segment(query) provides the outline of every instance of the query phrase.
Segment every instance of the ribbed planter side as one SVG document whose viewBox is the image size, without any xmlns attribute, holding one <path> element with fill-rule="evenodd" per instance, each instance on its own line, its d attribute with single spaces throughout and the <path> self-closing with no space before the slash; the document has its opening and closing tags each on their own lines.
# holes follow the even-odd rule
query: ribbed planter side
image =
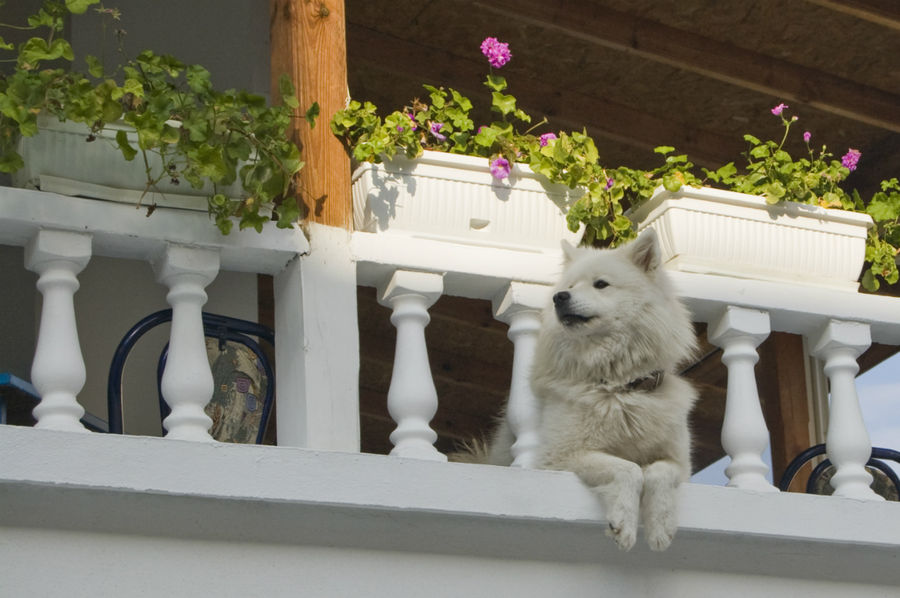
<svg viewBox="0 0 900 598">
<path fill-rule="evenodd" d="M 640 231 L 650 226 L 659 234 L 666 267 L 682 271 L 781 281 L 855 291 L 864 260 L 867 231 L 873 224 L 868 215 L 790 202 L 770 205 L 761 197 L 709 188 L 683 188 L 677 192 L 660 191 L 630 215 Z"/>
<path fill-rule="evenodd" d="M 164 177 L 143 199 L 146 177 L 145 166 L 140 154 L 130 161 L 125 160 L 117 146 L 115 138 L 118 130 L 125 130 L 131 145 L 137 147 L 137 135 L 133 128 L 118 124 L 109 124 L 91 141 L 87 141 L 89 129 L 83 123 L 61 122 L 51 119 L 39 119 L 39 131 L 36 136 L 20 138 L 18 150 L 26 165 L 14 174 L 12 179 L 15 186 L 25 188 L 37 188 L 49 192 L 129 203 L 156 204 L 162 206 L 207 211 L 207 197 L 213 194 L 213 186 L 209 183 L 196 190 L 184 179 L 177 186 Z M 239 181 L 227 187 L 219 187 L 218 191 L 235 198 L 243 196 Z M 162 172 L 161 160 L 156 154 L 149 155 L 152 172 Z"/>
<path fill-rule="evenodd" d="M 566 210 L 582 193 L 561 185 L 554 185 L 522 165 L 515 165 L 508 180 L 500 182 L 491 176 L 487 159 L 428 151 L 415 160 L 398 157 L 380 164 L 364 163 L 352 175 L 352 190 L 355 230 L 380 234 L 395 234 L 468 244 L 531 250 L 558 250 L 561 238 L 577 244 L 581 234 L 568 231 L 565 219 Z"/>
</svg>

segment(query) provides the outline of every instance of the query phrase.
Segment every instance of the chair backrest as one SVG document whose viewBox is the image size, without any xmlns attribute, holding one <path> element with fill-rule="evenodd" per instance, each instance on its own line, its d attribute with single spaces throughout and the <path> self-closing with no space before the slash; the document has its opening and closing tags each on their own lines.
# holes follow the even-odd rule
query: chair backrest
<svg viewBox="0 0 900 598">
<path fill-rule="evenodd" d="M 274 401 L 274 374 L 272 366 L 255 337 L 274 347 L 274 331 L 257 323 L 221 315 L 204 312 L 202 318 L 215 385 L 214 395 L 206 410 L 214 422 L 211 433 L 216 440 L 232 442 L 244 442 L 251 440 L 258 444 L 262 442 Z M 125 363 L 130 352 L 140 338 L 150 330 L 172 319 L 171 308 L 148 315 L 133 326 L 121 340 L 114 354 L 110 368 L 107 389 L 109 433 L 123 434 L 122 380 Z M 157 367 L 157 391 L 160 407 L 160 422 L 168 415 L 169 409 L 162 396 L 160 385 L 168 351 L 168 343 L 161 352 Z"/>
<path fill-rule="evenodd" d="M 900 463 L 900 451 L 885 448 L 873 447 L 870 459 L 865 466 L 877 477 L 873 486 L 884 486 L 875 488 L 876 492 L 889 499 L 897 500 L 900 495 L 900 478 L 895 470 L 885 462 L 889 460 Z M 785 470 L 778 484 L 780 490 L 787 491 L 792 481 L 802 467 L 808 462 L 826 453 L 826 444 L 819 444 L 805 450 L 792 460 Z M 829 459 L 825 458 L 813 468 L 806 485 L 806 492 L 813 494 L 823 494 L 834 471 L 833 467 Z"/>
</svg>

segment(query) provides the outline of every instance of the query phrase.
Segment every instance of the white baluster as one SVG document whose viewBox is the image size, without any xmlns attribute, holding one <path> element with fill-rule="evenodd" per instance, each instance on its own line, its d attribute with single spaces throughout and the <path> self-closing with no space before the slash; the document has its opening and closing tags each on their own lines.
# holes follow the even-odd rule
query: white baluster
<svg viewBox="0 0 900 598">
<path fill-rule="evenodd" d="M 25 250 L 25 268 L 40 274 L 36 285 L 43 297 L 43 302 L 36 349 L 31 371 L 32 381 L 42 399 L 33 412 L 39 428 L 69 431 L 87 431 L 80 421 L 85 409 L 77 402 L 77 395 L 83 387 L 86 379 L 86 371 L 78 339 L 73 298 L 79 286 L 77 274 L 83 270 L 91 256 L 91 234 L 51 230 L 41 230 L 31 239 Z"/>
<path fill-rule="evenodd" d="M 722 431 L 722 445 L 731 458 L 731 463 L 726 469 L 726 474 L 729 478 L 728 486 L 759 491 L 779 491 L 764 477 L 769 468 L 761 458 L 769 442 L 769 435 L 761 408 L 754 371 L 754 367 L 759 358 L 756 348 L 771 332 L 768 312 L 729 306 L 718 321 L 710 323 L 708 337 L 709 341 L 723 349 L 722 361 L 726 365 L 728 372 L 726 405 Z"/>
<path fill-rule="evenodd" d="M 830 397 L 829 420 L 826 441 L 827 455 L 837 470 L 831 480 L 835 496 L 873 500 L 885 500 L 870 488 L 873 476 L 864 468 L 871 455 L 871 443 L 862 417 L 855 385 L 855 377 L 859 369 L 856 359 L 871 343 L 869 324 L 831 320 L 814 343 L 813 354 L 824 361 L 824 371 L 830 382 Z"/>
<path fill-rule="evenodd" d="M 213 395 L 213 379 L 207 356 L 202 321 L 202 307 L 208 299 L 204 289 L 217 275 L 219 267 L 219 255 L 217 251 L 183 246 L 171 245 L 152 263 L 158 280 L 169 288 L 167 299 L 173 310 L 167 363 L 161 381 L 162 394 L 172 411 L 163 423 L 167 431 L 166 438 L 186 440 L 212 441 L 208 431 L 213 423 L 203 410 Z"/>
<path fill-rule="evenodd" d="M 425 327 L 430 320 L 428 309 L 440 296 L 443 291 L 443 275 L 428 273 L 397 270 L 384 289 L 379 289 L 379 302 L 392 308 L 391 322 L 397 329 L 396 346 L 392 376 L 387 399 L 389 413 L 398 426 L 389 436 L 394 446 L 390 454 L 405 457 L 446 461 L 446 457 L 433 446 L 438 436 L 428 424 L 437 411 L 438 397 L 431 374 L 424 332 Z"/>
<path fill-rule="evenodd" d="M 494 316 L 509 325 L 508 336 L 514 345 L 514 354 L 511 383 L 506 415 L 509 426 L 516 439 L 511 448 L 514 459 L 512 465 L 527 468 L 535 468 L 535 450 L 538 444 L 539 409 L 530 384 L 530 375 L 534 357 L 537 334 L 540 327 L 542 309 L 547 301 L 550 290 L 546 285 L 511 282 L 503 294 L 493 300 Z"/>
</svg>

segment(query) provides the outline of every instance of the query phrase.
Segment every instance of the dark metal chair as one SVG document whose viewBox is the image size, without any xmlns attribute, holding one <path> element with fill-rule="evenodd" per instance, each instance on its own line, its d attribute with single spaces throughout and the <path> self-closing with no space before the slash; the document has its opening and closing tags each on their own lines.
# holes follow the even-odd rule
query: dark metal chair
<svg viewBox="0 0 900 598">
<path fill-rule="evenodd" d="M 236 343 L 250 351 L 261 369 L 266 381 L 259 424 L 255 437 L 255 444 L 262 443 L 274 401 L 274 373 L 271 365 L 258 342 L 251 337 L 256 337 L 274 347 L 274 331 L 260 324 L 235 318 L 204 312 L 202 318 L 206 338 L 218 339 L 218 351 L 224 351 L 227 343 Z M 109 371 L 107 394 L 109 425 L 109 433 L 123 434 L 122 381 L 124 366 L 128 355 L 139 339 L 150 330 L 172 319 L 172 309 L 165 309 L 149 315 L 138 322 L 126 333 L 115 351 Z M 160 421 L 169 415 L 170 410 L 162 396 L 160 386 L 168 352 L 168 343 L 161 352 L 157 368 L 157 386 L 160 408 Z M 215 438 L 219 440 L 236 442 L 231 438 Z M 217 388 L 225 384 L 220 380 L 216 380 Z"/>
<path fill-rule="evenodd" d="M 889 460 L 900 463 L 900 451 L 890 449 L 874 447 L 866 467 L 874 472 L 880 472 L 886 480 L 888 488 L 893 485 L 893 496 L 900 496 L 900 479 L 895 471 L 885 460 Z M 778 484 L 779 490 L 786 491 L 802 466 L 813 459 L 826 453 L 826 444 L 819 444 L 805 450 L 792 460 L 785 470 Z M 806 492 L 813 494 L 822 494 L 825 486 L 834 469 L 829 459 L 825 459 L 813 468 L 806 486 Z"/>
</svg>

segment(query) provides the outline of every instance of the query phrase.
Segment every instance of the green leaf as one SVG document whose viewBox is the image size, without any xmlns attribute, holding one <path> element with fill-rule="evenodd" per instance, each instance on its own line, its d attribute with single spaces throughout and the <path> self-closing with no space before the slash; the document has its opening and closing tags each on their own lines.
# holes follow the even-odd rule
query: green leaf
<svg viewBox="0 0 900 598">
<path fill-rule="evenodd" d="M 85 57 L 85 61 L 88 67 L 88 71 L 90 75 L 96 78 L 102 78 L 104 73 L 103 65 L 100 60 L 96 57 L 92 55 L 88 55 Z"/>
<path fill-rule="evenodd" d="M 15 48 L 14 44 L 5 42 L 5 41 L 1 36 L 0 39 L 0 49 L 7 50 L 12 50 Z"/>
<path fill-rule="evenodd" d="M 488 75 L 488 76 L 484 84 L 490 89 L 497 92 L 501 92 L 507 88 L 507 83 L 505 78 L 501 76 L 497 75 Z"/>
<path fill-rule="evenodd" d="M 318 102 L 314 102 L 306 112 L 305 114 L 305 118 L 309 125 L 311 129 L 314 128 L 316 120 L 320 114 L 320 107 Z"/>
<path fill-rule="evenodd" d="M 770 151 L 768 147 L 764 145 L 758 145 L 750 150 L 750 155 L 753 157 L 762 159 L 767 157 L 770 155 Z"/>
<path fill-rule="evenodd" d="M 505 116 L 516 110 L 516 98 L 511 95 L 506 95 L 494 90 L 492 93 L 492 108 L 498 111 Z"/>
<path fill-rule="evenodd" d="M 675 151 L 675 148 L 671 146 L 657 146 L 659 147 L 655 147 L 653 151 L 660 154 L 664 155 L 672 152 Z"/>
<path fill-rule="evenodd" d="M 212 91 L 211 76 L 208 70 L 198 65 L 190 65 L 185 72 L 185 79 L 193 92 L 201 95 Z"/>
<path fill-rule="evenodd" d="M 122 88 L 125 93 L 130 93 L 135 96 L 140 98 L 144 96 L 143 86 L 140 80 L 133 78 L 126 79 Z"/>
<path fill-rule="evenodd" d="M 880 285 L 871 268 L 866 269 L 862 276 L 861 283 L 865 290 L 870 292 L 874 292 L 878 290 Z"/>
<path fill-rule="evenodd" d="M 13 150 L 10 150 L 0 155 L 0 172 L 9 173 L 15 172 L 24 167 L 24 162 L 21 156 Z"/>
<path fill-rule="evenodd" d="M 40 61 L 64 58 L 70 61 L 74 58 L 74 54 L 70 45 L 65 39 L 56 39 L 48 46 L 47 41 L 40 38 L 31 38 L 20 47 L 19 60 L 19 65 L 27 65 L 31 68 L 35 68 Z"/>
<path fill-rule="evenodd" d="M 99 3 L 100 0 L 65 0 L 66 8 L 73 14 L 83 14 L 92 5 Z"/>
<path fill-rule="evenodd" d="M 882 192 L 876 194 L 871 202 L 866 208 L 866 212 L 877 222 L 896 221 L 900 215 L 900 194 L 894 193 L 889 195 Z"/>
<path fill-rule="evenodd" d="M 282 100 L 285 105 L 293 109 L 299 108 L 299 102 L 296 96 L 295 88 L 290 77 L 283 73 L 279 78 L 279 90 Z"/>
<path fill-rule="evenodd" d="M 126 131 L 120 129 L 116 134 L 116 142 L 123 156 L 128 162 L 135 158 L 137 151 L 129 143 Z"/>
</svg>

